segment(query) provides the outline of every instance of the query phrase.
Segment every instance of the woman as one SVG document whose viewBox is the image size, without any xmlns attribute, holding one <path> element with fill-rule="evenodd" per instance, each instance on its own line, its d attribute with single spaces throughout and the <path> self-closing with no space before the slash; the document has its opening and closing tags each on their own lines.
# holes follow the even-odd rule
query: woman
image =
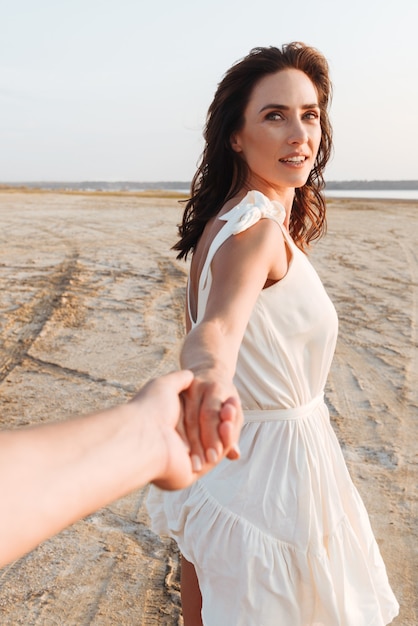
<svg viewBox="0 0 418 626">
<path fill-rule="evenodd" d="M 214 434 L 216 413 L 228 397 L 239 392 L 245 419 L 240 441 L 241 459 L 232 464 L 223 460 L 212 473 L 185 491 L 160 497 L 153 491 L 148 504 L 156 531 L 169 531 L 182 550 L 182 599 L 185 626 L 376 626 L 390 623 L 398 610 L 363 504 L 350 479 L 324 403 L 324 388 L 337 337 L 337 314 L 304 252 L 325 230 L 325 203 L 321 193 L 324 169 L 331 152 L 331 129 L 327 113 L 331 92 L 327 63 L 321 53 L 295 42 L 281 48 L 257 48 L 229 70 L 220 84 L 208 113 L 202 162 L 192 184 L 192 197 L 187 204 L 176 248 L 181 258 L 193 253 L 188 287 L 187 334 L 181 354 L 182 365 L 196 374 L 186 398 L 186 421 L 197 470 L 205 458 L 216 458 L 221 450 Z M 199 424 L 200 440 L 195 436 Z"/>
</svg>

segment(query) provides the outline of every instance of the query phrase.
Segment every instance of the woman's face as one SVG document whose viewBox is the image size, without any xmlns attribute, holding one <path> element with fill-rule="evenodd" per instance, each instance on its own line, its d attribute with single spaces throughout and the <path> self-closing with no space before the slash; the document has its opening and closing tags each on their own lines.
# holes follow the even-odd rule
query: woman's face
<svg viewBox="0 0 418 626">
<path fill-rule="evenodd" d="M 304 72 L 294 69 L 287 69 L 266 76 L 256 84 L 244 113 L 244 127 L 231 135 L 231 146 L 247 163 L 250 173 L 247 185 L 271 196 L 280 195 L 287 190 L 303 186 L 312 170 L 321 140 L 320 111 L 318 103 L 318 95 L 314 84 Z"/>
</svg>

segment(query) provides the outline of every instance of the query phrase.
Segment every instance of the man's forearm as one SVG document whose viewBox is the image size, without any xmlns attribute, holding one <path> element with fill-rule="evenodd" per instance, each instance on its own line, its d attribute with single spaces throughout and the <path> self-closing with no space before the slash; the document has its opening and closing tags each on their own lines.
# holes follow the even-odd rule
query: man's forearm
<svg viewBox="0 0 418 626">
<path fill-rule="evenodd" d="M 136 419 L 139 407 L 128 404 L 123 406 L 73 420 L 16 431 L 0 432 L 0 492 L 2 496 L 2 512 L 0 516 L 0 565 L 31 549 L 44 539 L 58 532 L 68 525 L 153 479 L 159 472 L 161 461 L 161 449 L 152 431 L 153 423 Z"/>
</svg>

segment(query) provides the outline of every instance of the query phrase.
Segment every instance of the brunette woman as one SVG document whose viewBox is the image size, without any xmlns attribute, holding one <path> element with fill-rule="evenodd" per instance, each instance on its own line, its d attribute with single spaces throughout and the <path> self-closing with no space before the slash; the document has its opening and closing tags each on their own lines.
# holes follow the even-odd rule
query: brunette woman
<svg viewBox="0 0 418 626">
<path fill-rule="evenodd" d="M 206 144 L 180 228 L 179 259 L 192 253 L 186 312 L 188 333 L 183 346 L 180 363 L 194 372 L 195 379 L 186 395 L 186 419 L 196 470 L 205 459 L 214 459 L 222 452 L 216 433 L 218 411 L 227 397 L 240 395 L 245 419 L 240 441 L 241 458 L 234 463 L 224 460 L 212 472 L 185 491 L 167 495 L 153 491 L 148 502 L 155 529 L 174 536 L 184 557 L 182 567 L 182 597 L 185 626 L 380 626 L 389 623 L 399 611 L 363 504 L 350 478 L 324 402 L 324 389 L 337 338 L 337 314 L 306 254 L 309 244 L 325 232 L 325 202 L 322 194 L 324 169 L 331 152 L 331 130 L 328 113 L 331 90 L 327 61 L 317 50 L 296 42 L 281 48 L 257 48 L 229 70 L 219 85 L 208 113 L 205 135 Z"/>
</svg>

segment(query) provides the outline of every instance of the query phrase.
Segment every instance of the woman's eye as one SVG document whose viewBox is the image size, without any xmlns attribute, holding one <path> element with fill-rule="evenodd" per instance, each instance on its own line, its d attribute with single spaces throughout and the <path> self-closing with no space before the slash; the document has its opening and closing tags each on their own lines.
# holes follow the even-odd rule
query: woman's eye
<svg viewBox="0 0 418 626">
<path fill-rule="evenodd" d="M 306 113 L 305 114 L 305 119 L 312 120 L 314 120 L 319 119 L 319 115 L 318 112 L 314 111 L 310 111 Z"/>
<path fill-rule="evenodd" d="M 270 112 L 266 117 L 266 119 L 274 121 L 278 120 L 282 120 L 283 118 L 282 114 L 279 112 Z"/>
</svg>

